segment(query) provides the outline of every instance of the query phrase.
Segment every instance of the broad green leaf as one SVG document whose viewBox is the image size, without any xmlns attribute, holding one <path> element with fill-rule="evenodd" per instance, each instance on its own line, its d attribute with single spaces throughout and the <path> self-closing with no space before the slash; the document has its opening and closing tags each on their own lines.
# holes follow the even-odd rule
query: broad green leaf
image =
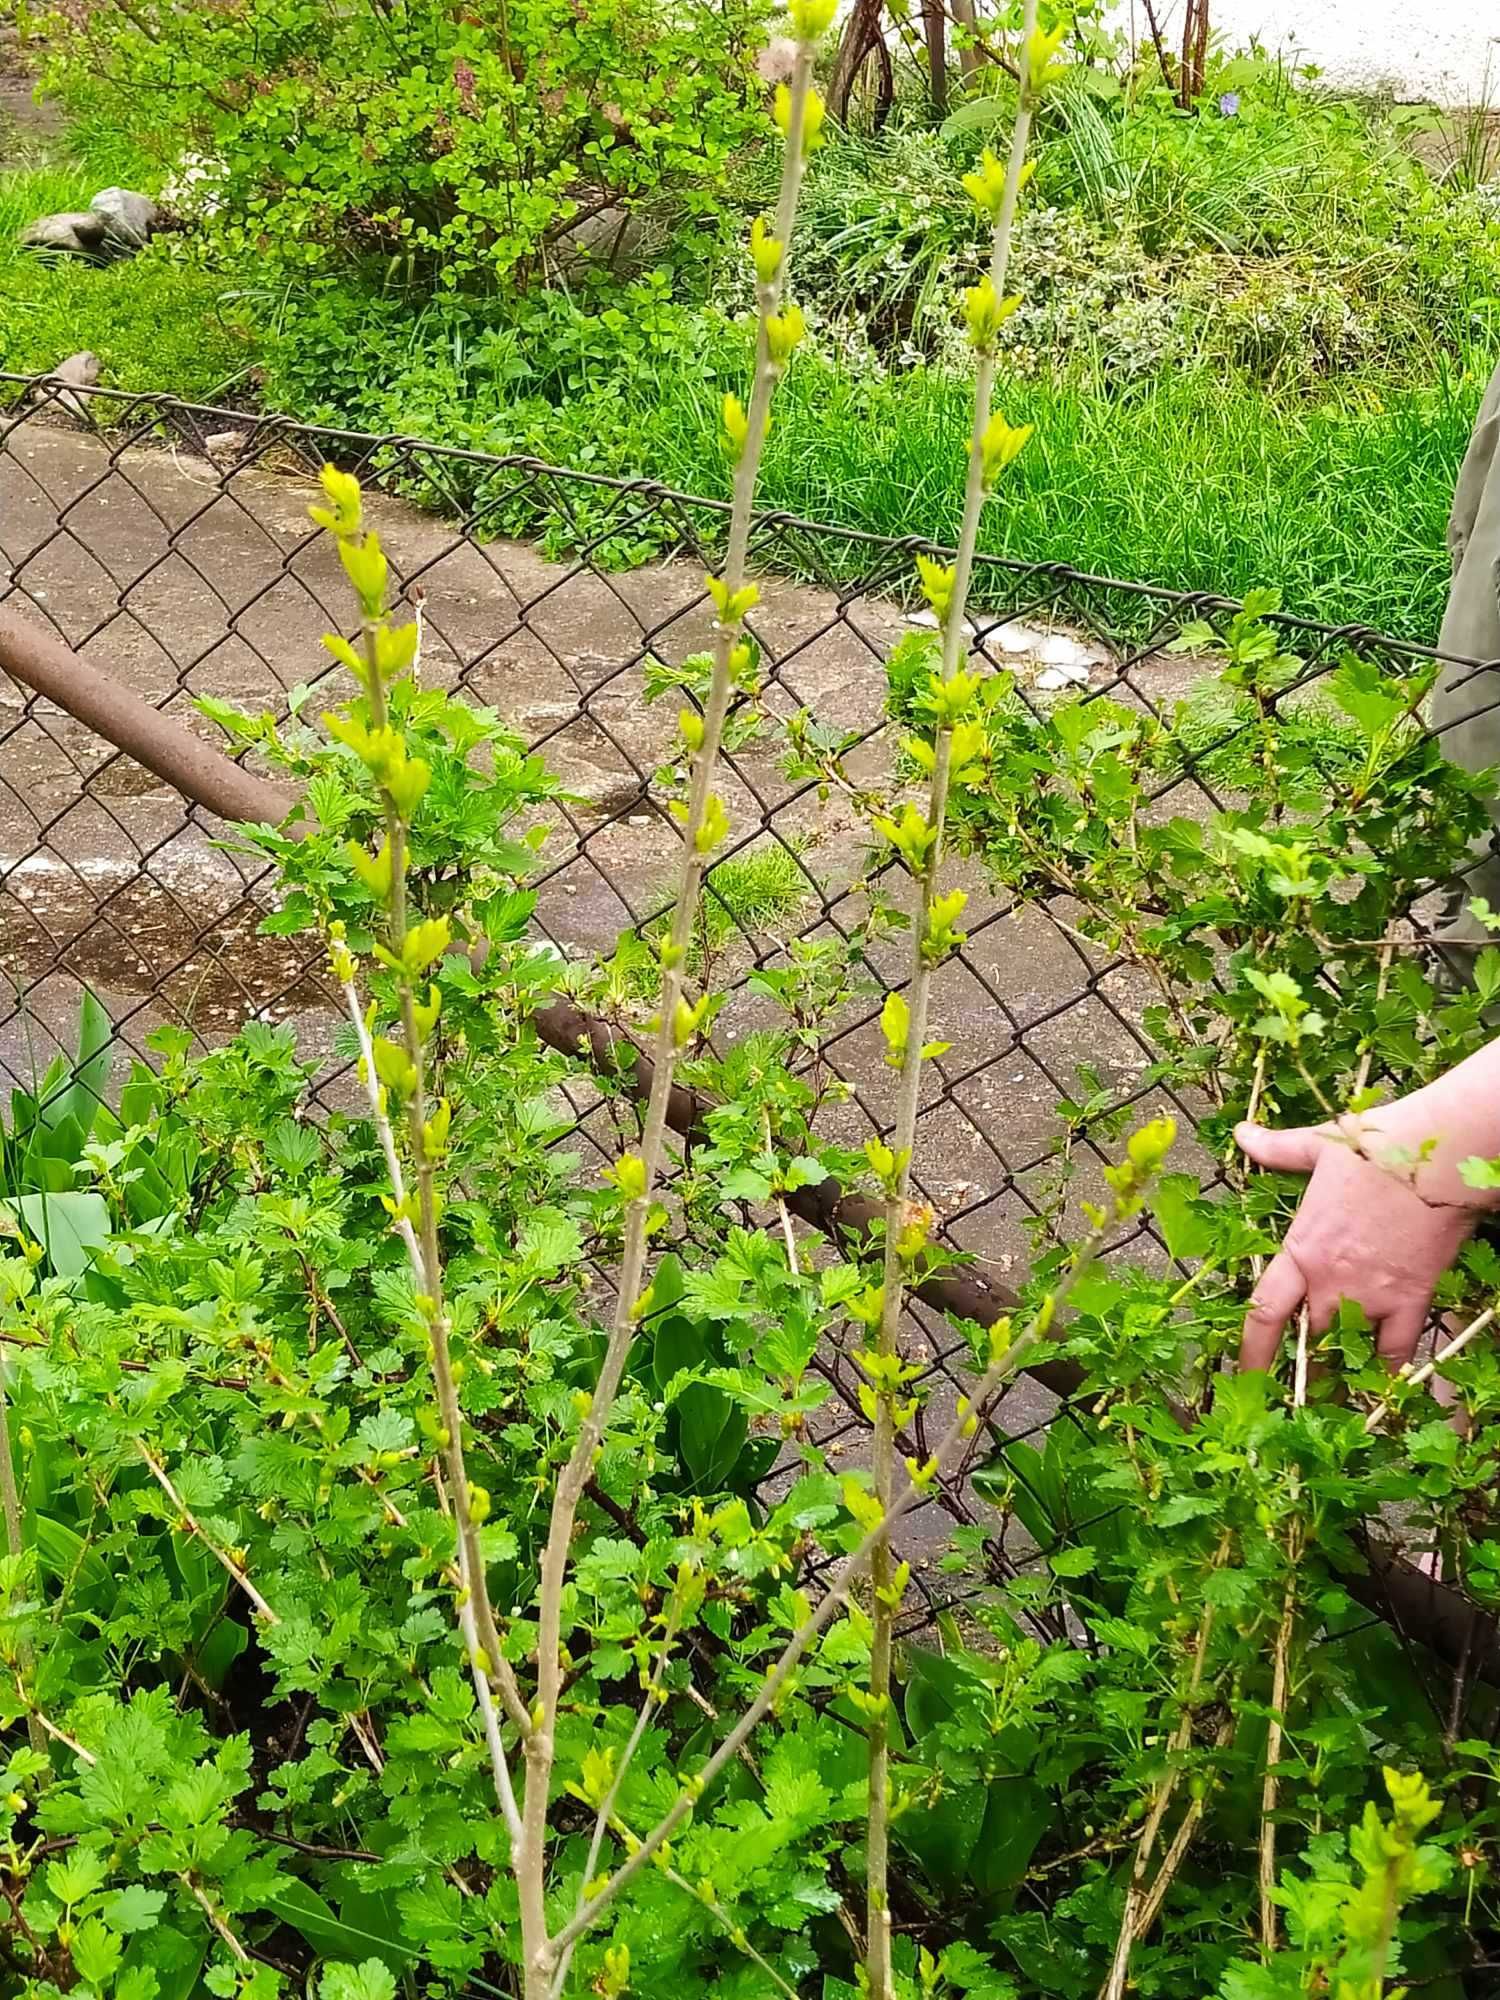
<svg viewBox="0 0 1500 2000">
<path fill-rule="evenodd" d="M 115 1581 L 103 1560 L 73 1528 L 45 1513 L 38 1513 L 31 1524 L 30 1531 L 44 1574 L 60 1580 L 72 1580 L 69 1604 L 89 1603 L 106 1589 L 113 1590 Z"/>
<path fill-rule="evenodd" d="M 1049 1565 L 1054 1575 L 1063 1578 L 1078 1578 L 1089 1574 L 1097 1565 L 1096 1551 L 1087 1544 L 1060 1550 L 1049 1559 Z"/>
<path fill-rule="evenodd" d="M 710 1491 L 721 1485 L 746 1438 L 748 1426 L 743 1412 L 720 1390 L 697 1383 L 683 1392 L 674 1404 L 683 1459 L 699 1490 Z"/>
<path fill-rule="evenodd" d="M 245 1626 L 236 1620 L 223 1615 L 217 1607 L 205 1605 L 205 1618 L 210 1623 L 206 1638 L 194 1648 L 193 1659 L 198 1675 L 211 1689 L 221 1689 L 233 1665 L 245 1651 L 250 1639 Z"/>
<path fill-rule="evenodd" d="M 1050 1794 L 1029 1777 L 1002 1778 L 990 1784 L 987 1810 L 971 1864 L 974 1883 L 983 1895 L 999 1895 L 1022 1880 L 1035 1850 L 1053 1820 L 1057 1809 Z"/>
<path fill-rule="evenodd" d="M 156 1924 L 167 1899 L 163 1891 L 151 1889 L 142 1884 L 132 1882 L 107 1897 L 103 1906 L 103 1915 L 113 1930 L 126 1934 L 148 1930 Z"/>
<path fill-rule="evenodd" d="M 359 1963 L 368 1963 L 371 1957 L 398 1971 L 415 1961 L 415 1950 L 388 1936 L 374 1934 L 359 1924 L 345 1921 L 319 1893 L 300 1880 L 288 1879 L 267 1898 L 266 1908 L 299 1933 L 318 1955 Z"/>
<path fill-rule="evenodd" d="M 1015 114 L 1008 102 L 997 97 L 978 97 L 961 105 L 945 119 L 940 129 L 940 136 L 945 142 L 974 132 L 990 130 L 997 126 L 1009 126 Z"/>
<path fill-rule="evenodd" d="M 1208 1254 L 1214 1239 L 1213 1216 L 1204 1212 L 1198 1181 L 1193 1175 L 1173 1173 L 1162 1176 L 1152 1189 L 1150 1201 L 1169 1254 L 1179 1262 L 1196 1261 Z"/>
<path fill-rule="evenodd" d="M 17 1221 L 26 1234 L 46 1249 L 53 1270 L 62 1278 L 78 1278 L 89 1270 L 111 1235 L 109 1212 L 103 1197 L 89 1190 L 15 1195 L 4 1205 L 13 1223 Z"/>
<path fill-rule="evenodd" d="M 78 1846 L 63 1858 L 48 1863 L 45 1874 L 46 1885 L 50 1893 L 62 1904 L 72 1906 L 82 1902 L 100 1888 L 109 1877 L 109 1859 L 98 1847 Z"/>
<path fill-rule="evenodd" d="M 99 1915 L 90 1915 L 76 1927 L 71 1947 L 74 1969 L 86 1981 L 98 1987 L 112 1978 L 122 1962 L 124 1947 L 120 1936 L 108 1927 Z"/>
<path fill-rule="evenodd" d="M 90 989 L 85 986 L 81 997 L 78 1041 L 71 1082 L 57 1104 L 57 1118 L 44 1111 L 49 1126 L 57 1124 L 62 1117 L 72 1117 L 84 1139 L 90 1137 L 105 1099 L 113 1053 L 114 1031 L 110 1015 Z"/>
<path fill-rule="evenodd" d="M 674 1313 L 668 1313 L 655 1320 L 652 1332 L 652 1367 L 658 1395 L 665 1396 L 678 1374 L 696 1369 L 712 1357 L 701 1324 Z"/>
</svg>

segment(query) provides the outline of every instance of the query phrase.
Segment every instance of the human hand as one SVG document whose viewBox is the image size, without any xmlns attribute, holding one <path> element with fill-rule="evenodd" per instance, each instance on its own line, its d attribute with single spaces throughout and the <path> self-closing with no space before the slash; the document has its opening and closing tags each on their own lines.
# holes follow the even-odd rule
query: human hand
<svg viewBox="0 0 1500 2000">
<path fill-rule="evenodd" d="M 1235 1129 L 1236 1142 L 1255 1164 L 1277 1171 L 1311 1174 L 1308 1185 L 1282 1247 L 1256 1285 L 1242 1335 L 1240 1367 L 1269 1370 L 1289 1319 L 1305 1302 L 1314 1333 L 1328 1329 L 1343 1298 L 1358 1304 L 1376 1331 L 1379 1351 L 1394 1367 L 1410 1361 L 1421 1335 L 1437 1281 L 1454 1260 L 1479 1220 L 1479 1207 L 1424 1198 L 1395 1166 L 1380 1166 L 1361 1149 L 1372 1138 L 1363 1121 L 1348 1117 L 1337 1124 L 1277 1131 L 1243 1123 Z"/>
</svg>

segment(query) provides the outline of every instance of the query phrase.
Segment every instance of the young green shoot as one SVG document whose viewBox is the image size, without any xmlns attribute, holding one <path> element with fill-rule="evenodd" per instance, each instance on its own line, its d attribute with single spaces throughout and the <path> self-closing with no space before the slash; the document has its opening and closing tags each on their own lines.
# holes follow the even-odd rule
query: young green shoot
<svg viewBox="0 0 1500 2000">
<path fill-rule="evenodd" d="M 926 696 L 932 731 L 909 746 L 930 776 L 925 815 L 908 806 L 901 819 L 876 822 L 916 887 L 911 971 L 906 994 L 891 992 L 881 1015 L 889 1062 L 901 1072 L 892 1142 L 871 1154 L 885 1189 L 884 1251 L 879 1320 L 873 1350 L 860 1357 L 873 1407 L 872 1477 L 874 1505 L 888 1518 L 893 1498 L 897 1434 L 910 1415 L 909 1378 L 898 1349 L 907 1270 L 926 1247 L 927 1218 L 909 1199 L 924 1058 L 937 1047 L 926 1040 L 931 984 L 935 971 L 964 940 L 956 926 L 967 899 L 962 891 L 939 891 L 949 790 L 984 739 L 972 717 L 979 680 L 965 670 L 967 601 L 983 505 L 1030 435 L 1029 427 L 1014 428 L 992 410 L 997 333 L 1019 301 L 1005 296 L 1012 233 L 1034 105 L 1052 76 L 1061 33 L 1043 35 L 1037 26 L 1037 0 L 1026 0 L 1019 54 L 1020 95 L 1005 168 L 988 150 L 965 186 L 993 225 L 990 270 L 965 297 L 965 317 L 977 359 L 974 411 L 961 531 L 953 566 L 921 561 L 923 587 L 942 628 L 941 665 Z M 887 1535 L 880 1535 L 871 1553 L 872 1629 L 869 1687 L 869 1824 L 867 1858 L 867 1974 L 871 2000 L 893 2000 L 892 1933 L 889 1896 L 890 1714 L 894 1625 L 907 1581 L 905 1565 L 896 1565 Z"/>
</svg>

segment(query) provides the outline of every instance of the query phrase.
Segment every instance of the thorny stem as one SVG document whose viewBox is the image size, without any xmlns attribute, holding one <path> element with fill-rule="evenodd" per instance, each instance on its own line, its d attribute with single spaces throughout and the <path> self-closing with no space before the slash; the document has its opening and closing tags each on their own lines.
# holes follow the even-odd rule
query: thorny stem
<svg viewBox="0 0 1500 2000">
<path fill-rule="evenodd" d="M 670 1809 L 610 1879 L 557 1935 L 554 1947 L 561 1952 L 582 1935 L 631 1880 L 650 1863 L 694 1809 L 695 1802 L 743 1747 L 778 1699 L 808 1649 L 849 1600 L 855 1585 L 866 1572 L 875 1548 L 966 1449 L 975 1426 L 982 1425 L 995 1397 L 1028 1354 L 1049 1336 L 1060 1309 L 1127 1211 L 1115 1201 L 1079 1248 L 1069 1270 L 1040 1305 L 1025 1329 L 988 1367 L 965 1411 L 957 1414 L 919 1475 L 906 1479 L 884 1520 L 871 1528 L 841 1566 L 824 1597 L 793 1634 L 762 1681 L 759 1692 Z"/>
<path fill-rule="evenodd" d="M 403 1039 L 415 1081 L 407 1105 L 411 1149 L 418 1183 L 417 1227 L 411 1222 L 405 1179 L 370 1034 L 355 984 L 352 959 L 341 949 L 335 953 L 336 969 L 360 1052 L 359 1070 L 391 1185 L 397 1232 L 404 1246 L 428 1327 L 431 1364 L 454 1506 L 459 1573 L 458 1615 L 484 1732 L 498 1804 L 513 1843 L 519 1837 L 521 1821 L 494 1699 L 495 1686 L 523 1738 L 531 1723 L 496 1630 L 476 1523 L 473 1519 L 463 1441 L 463 1422 L 449 1348 L 449 1324 L 444 1298 L 433 1167 L 426 1141 L 425 1065 L 411 977 L 404 969 L 397 974 Z M 391 791 L 379 786 L 390 858 L 387 943 L 393 960 L 402 963 L 408 936 L 406 821 Z M 367 611 L 362 628 L 371 721 L 377 731 L 390 727 L 378 642 L 386 618 Z"/>
<path fill-rule="evenodd" d="M 1190 1804 L 1135 1919 L 1135 1942 L 1141 1942 L 1153 1928 L 1172 1883 L 1179 1872 L 1209 1802 L 1209 1789 L 1206 1784 Z M 1222 1723 L 1214 1743 L 1215 1752 L 1222 1752 L 1230 1746 L 1237 1725 L 1232 1712 Z"/>
<path fill-rule="evenodd" d="M 1262 1790 L 1258 1866 L 1262 1955 L 1268 1960 L 1276 1949 L 1278 1928 L 1274 1892 L 1276 1885 L 1276 1832 L 1274 1816 L 1278 1793 L 1277 1765 L 1281 1751 L 1289 1674 L 1289 1657 L 1297 1604 L 1297 1569 L 1302 1547 L 1301 1520 L 1295 1518 L 1288 1532 L 1287 1554 L 1290 1567 L 1273 1655 L 1273 1672 Z"/>
<path fill-rule="evenodd" d="M 545 1905 L 546 1818 L 562 1675 L 562 1605 L 570 1545 L 578 1507 L 594 1466 L 633 1341 L 646 1264 L 649 1227 L 664 1149 L 668 1105 L 678 1052 L 678 1012 L 683 1001 L 689 944 L 712 843 L 701 839 L 708 821 L 712 787 L 734 684 L 732 658 L 740 636 L 740 615 L 724 615 L 716 623 L 709 694 L 693 761 L 675 903 L 665 952 L 652 1082 L 639 1153 L 643 1182 L 627 1203 L 616 1304 L 606 1351 L 592 1398 L 556 1487 L 540 1573 L 538 1604 L 537 1699 L 528 1736 L 525 1813 L 516 1868 L 521 1897 L 527 1995 L 548 1993 L 565 1944 L 548 1938 Z M 774 232 L 783 251 L 773 276 L 756 284 L 759 319 L 747 432 L 734 475 L 728 546 L 720 582 L 731 599 L 744 588 L 756 481 L 780 364 L 773 360 L 768 323 L 780 306 L 805 162 L 804 137 L 815 49 L 812 42 L 799 39 L 789 90 L 790 106 Z M 592 1918 L 588 1904 L 569 1927 L 577 1936 Z"/>
<path fill-rule="evenodd" d="M 501 1739 L 488 1675 L 480 1663 L 482 1651 L 506 1672 L 501 1688 L 514 1719 L 517 1709 L 523 1726 L 528 1718 L 504 1656 L 482 1648 L 475 1608 L 476 1600 L 462 1539 L 459 1543 L 459 1620 L 482 1718 L 498 1801 L 513 1839 L 521 1830 L 507 1756 Z M 360 1049 L 360 1068 L 398 1213 L 396 1228 L 406 1250 L 415 1281 L 425 1288 L 426 1278 L 422 1248 L 405 1213 L 405 1178 L 375 1070 L 371 1040 L 352 977 L 341 980 L 346 1006 Z M 482 1564 L 478 1568 L 479 1586 L 487 1601 L 487 1585 Z M 452 1441 L 458 1434 L 450 1430 L 448 1454 L 452 1471 Z M 467 1483 L 460 1444 L 459 1475 Z"/>
<path fill-rule="evenodd" d="M 249 1952 L 234 1932 L 212 1898 L 190 1874 L 184 1872 L 178 1878 L 203 1911 L 212 1927 L 239 1963 L 249 1965 L 253 1963 Z"/>
<path fill-rule="evenodd" d="M 930 920 L 941 869 L 952 765 L 952 720 L 943 711 L 937 732 L 926 819 L 930 840 L 918 878 L 917 908 L 912 921 L 912 969 L 907 998 L 908 1018 L 892 1147 L 895 1157 L 894 1179 L 885 1207 L 881 1313 L 875 1349 L 885 1371 L 895 1367 L 904 1297 L 902 1237 L 906 1227 L 934 961 L 929 942 Z M 870 2000 L 892 2000 L 894 1984 L 889 1896 L 890 1714 L 895 1619 L 899 1596 L 888 1531 L 879 1534 L 871 1554 L 871 1643 L 867 1853 L 867 1970 Z M 955 558 L 951 598 L 944 616 L 941 673 L 945 685 L 959 672 L 967 657 L 967 601 L 982 511 L 987 495 L 983 442 L 992 412 L 995 359 L 992 345 L 979 356 L 963 517 Z M 1035 95 L 1027 70 L 1027 47 L 1037 21 L 1037 0 L 1026 0 L 1022 28 L 1022 81 L 1000 209 L 993 233 L 990 277 L 997 298 L 1004 297 L 1013 227 Z M 872 1492 L 884 1518 L 890 1515 L 895 1475 L 898 1383 L 885 1373 L 877 1384 L 872 1443 Z"/>
<path fill-rule="evenodd" d="M 668 1866 L 664 1871 L 668 1880 L 708 1911 L 725 1932 L 731 1944 L 763 1974 L 786 2000 L 801 2000 L 801 1996 L 753 1945 L 744 1930 L 724 1907 L 710 1885 L 697 1888 L 676 1870 Z"/>
<path fill-rule="evenodd" d="M 444 1297 L 434 1165 L 424 1138 L 427 1119 L 426 1068 L 416 1013 L 416 994 L 411 976 L 401 973 L 398 988 L 403 1037 L 416 1080 L 407 1102 L 408 1130 L 418 1194 L 419 1239 L 407 1225 L 402 1235 L 419 1289 L 426 1299 L 433 1371 L 458 1534 L 460 1564 L 470 1599 L 486 1680 L 494 1679 L 512 1719 L 524 1737 L 530 1732 L 530 1719 L 503 1651 L 493 1615 L 477 1526 L 472 1517 L 463 1440 L 463 1421 L 449 1347 L 451 1327 Z M 392 796 L 382 793 L 392 862 L 388 941 L 394 957 L 401 958 L 407 935 L 407 828 Z M 371 632 L 365 632 L 373 717 L 378 728 L 386 722 L 385 699 Z M 368 1085 L 378 1097 L 378 1080 L 369 1068 Z M 387 1151 L 388 1165 L 396 1157 L 393 1137 Z M 404 1197 L 392 1182 L 399 1206 Z"/>
<path fill-rule="evenodd" d="M 1425 1363 L 1417 1367 L 1407 1362 L 1396 1373 L 1392 1382 L 1416 1387 L 1424 1384 L 1441 1371 L 1443 1365 L 1463 1350 L 1495 1321 L 1500 1305 L 1490 1305 Z M 1393 1407 L 1387 1395 L 1366 1416 L 1365 1430 L 1372 1433 L 1381 1430 Z"/>
<path fill-rule="evenodd" d="M 776 1200 L 779 1220 L 789 1269 L 793 1277 L 800 1277 L 800 1263 L 790 1215 L 784 1196 L 778 1194 Z M 774 1150 L 769 1111 L 763 1111 L 763 1126 L 768 1155 Z"/>
<path fill-rule="evenodd" d="M 241 1563 L 206 1533 L 191 1511 L 187 1508 L 166 1470 L 144 1442 L 137 1440 L 137 1448 L 143 1461 L 177 1511 L 179 1526 L 183 1532 L 200 1542 L 227 1572 L 249 1600 L 258 1618 L 268 1626 L 277 1627 L 282 1621 L 250 1579 Z"/>
<path fill-rule="evenodd" d="M 15 1674 L 15 1679 L 18 1693 L 29 1717 L 34 1720 L 45 1735 L 61 1743 L 87 1765 L 93 1766 L 98 1760 L 80 1742 L 55 1722 L 38 1706 L 19 1675 Z"/>
<path fill-rule="evenodd" d="M 678 1600 L 675 1596 L 654 1667 L 645 1690 L 637 1719 L 599 1807 L 579 1887 L 575 1915 L 585 1906 L 606 1833 L 615 1822 L 615 1809 L 629 1769 L 657 1705 L 657 1696 L 679 1626 Z M 553 1995 L 562 1994 L 575 1947 L 571 1944 L 559 1956 L 551 1987 Z"/>
<path fill-rule="evenodd" d="M 22 1514 L 11 1443 L 7 1381 L 8 1370 L 4 1351 L 0 1348 L 0 1503 L 2 1503 L 7 1553 L 14 1562 L 24 1553 L 24 1535 Z M 27 1727 L 29 1740 L 33 1750 L 39 1753 L 44 1749 L 44 1734 L 35 1716 L 28 1712 Z M 31 1671 L 33 1651 L 29 1641 L 23 1641 L 17 1648 L 17 1660 L 24 1675 Z"/>
<path fill-rule="evenodd" d="M 1300 1511 L 1301 1483 L 1295 1467 L 1290 1474 L 1289 1489 L 1293 1512 L 1287 1532 L 1286 1552 L 1288 1568 L 1282 1611 L 1273 1650 L 1273 1673 L 1262 1788 L 1258 1865 L 1262 1955 L 1268 1960 L 1276 1949 L 1278 1924 L 1274 1893 L 1276 1885 L 1276 1839 L 1275 1814 L 1278 1796 L 1277 1766 L 1280 1759 L 1289 1682 L 1290 1653 L 1296 1619 L 1300 1562 L 1305 1542 L 1305 1527 Z M 1307 1360 L 1310 1320 L 1305 1304 L 1299 1315 L 1293 1406 L 1297 1410 L 1305 1406 L 1307 1387 Z"/>
<path fill-rule="evenodd" d="M 1168 1743 L 1169 1768 L 1159 1783 L 1137 1844 L 1110 1971 L 1099 2000 L 1121 2000 L 1126 1991 L 1132 1948 L 1149 1927 L 1145 1914 L 1154 1892 L 1146 1889 L 1147 1870 L 1156 1842 L 1184 1769 L 1180 1761 L 1191 1741 L 1215 1619 L 1214 1608 L 1210 1602 L 1202 1612 L 1194 1642 L 1192 1663 L 1181 1715 Z M 1213 1571 L 1223 1567 L 1231 1553 L 1233 1538 L 1227 1530 L 1221 1537 L 1211 1564 Z"/>
</svg>

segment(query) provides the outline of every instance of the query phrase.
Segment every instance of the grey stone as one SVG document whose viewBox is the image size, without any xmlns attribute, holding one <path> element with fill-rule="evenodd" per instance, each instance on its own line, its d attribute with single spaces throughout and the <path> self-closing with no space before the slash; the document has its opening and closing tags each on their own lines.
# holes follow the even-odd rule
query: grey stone
<svg viewBox="0 0 1500 2000">
<path fill-rule="evenodd" d="M 90 424 L 92 420 L 87 398 L 71 393 L 75 389 L 88 389 L 97 384 L 102 370 L 98 355 L 84 349 L 68 357 L 37 385 L 36 394 L 38 402 L 53 404 L 65 410 L 81 423 Z"/>
<path fill-rule="evenodd" d="M 572 275 L 589 265 L 604 266 L 617 275 L 627 274 L 640 265 L 646 232 L 639 216 L 617 204 L 608 204 L 591 210 L 587 208 L 562 231 L 552 249 L 556 270 L 563 275 Z"/>
<path fill-rule="evenodd" d="M 140 193 L 112 186 L 98 193 L 90 204 L 91 211 L 104 220 L 110 247 L 121 255 L 131 255 L 143 248 L 160 221 L 160 210 L 152 199 Z"/>
<path fill-rule="evenodd" d="M 21 236 L 22 246 L 41 251 L 86 257 L 97 261 L 108 255 L 108 226 L 103 216 L 87 211 L 55 214 L 39 218 L 28 226 Z"/>
</svg>

